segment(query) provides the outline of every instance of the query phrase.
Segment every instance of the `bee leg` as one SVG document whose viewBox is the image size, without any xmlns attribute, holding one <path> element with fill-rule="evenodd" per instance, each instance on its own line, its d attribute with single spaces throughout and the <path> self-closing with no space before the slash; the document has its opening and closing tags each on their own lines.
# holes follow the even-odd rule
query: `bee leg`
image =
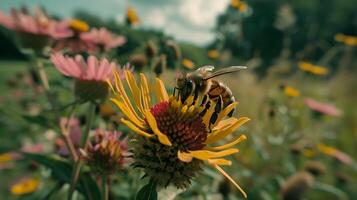
<svg viewBox="0 0 357 200">
<path fill-rule="evenodd" d="M 177 96 L 179 96 L 180 91 L 178 87 L 174 87 L 173 96 L 176 96 L 176 89 L 177 91 Z"/>
<path fill-rule="evenodd" d="M 232 117 L 234 113 L 235 109 L 236 108 L 232 109 L 233 110 L 229 112 L 227 116 Z M 230 104 L 235 102 L 235 100 L 234 96 L 232 96 L 229 102 L 231 102 L 227 105 L 231 105 Z"/>
<path fill-rule="evenodd" d="M 229 115 L 226 116 L 231 117 L 232 117 L 234 113 L 235 109 L 231 109 L 233 110 L 227 114 Z"/>
<path fill-rule="evenodd" d="M 218 114 L 221 112 L 223 104 L 223 100 L 221 95 L 220 94 L 217 100 L 216 106 L 215 107 L 215 111 L 212 115 L 210 121 L 210 126 L 215 123 L 218 117 Z"/>
</svg>

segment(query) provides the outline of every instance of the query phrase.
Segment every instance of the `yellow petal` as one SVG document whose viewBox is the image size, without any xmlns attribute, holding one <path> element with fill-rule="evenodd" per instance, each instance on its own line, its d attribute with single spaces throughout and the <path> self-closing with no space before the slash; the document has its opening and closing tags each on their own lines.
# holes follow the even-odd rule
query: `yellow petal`
<svg viewBox="0 0 357 200">
<path fill-rule="evenodd" d="M 213 131 L 216 131 L 223 130 L 230 126 L 238 121 L 238 119 L 236 118 L 230 117 L 232 118 L 225 119 L 219 122 L 213 129 Z"/>
<path fill-rule="evenodd" d="M 143 112 L 143 106 L 141 100 L 141 93 L 139 88 L 137 84 L 133 74 L 129 70 L 125 70 L 126 78 L 129 88 L 134 99 L 136 105 L 141 113 Z"/>
<path fill-rule="evenodd" d="M 111 80 L 107 79 L 106 81 L 110 88 L 113 93 L 117 93 L 116 92 L 112 84 Z M 114 71 L 114 73 L 115 73 L 115 72 Z"/>
<path fill-rule="evenodd" d="M 222 174 L 232 183 L 234 184 L 243 195 L 246 199 L 247 198 L 247 194 L 244 191 L 238 184 L 238 183 L 235 182 L 223 169 L 216 164 L 213 164 L 214 169 L 215 168 Z"/>
<path fill-rule="evenodd" d="M 181 111 L 182 113 L 186 113 L 188 109 L 188 106 L 186 105 L 182 107 Z"/>
<path fill-rule="evenodd" d="M 183 161 L 184 162 L 191 162 L 193 158 L 191 154 L 179 151 L 178 152 L 178 156 L 179 160 Z"/>
<path fill-rule="evenodd" d="M 163 144 L 168 146 L 172 146 L 172 144 L 167 136 L 164 134 L 159 130 L 155 119 L 151 112 L 149 110 L 145 110 L 147 111 L 144 111 L 144 114 L 148 123 L 150 127 L 157 136 L 159 141 Z"/>
<path fill-rule="evenodd" d="M 120 109 L 125 116 L 137 126 L 140 128 L 144 128 L 145 127 L 143 122 L 133 114 L 129 108 L 123 103 L 117 100 L 118 99 L 111 98 L 110 100 Z"/>
<path fill-rule="evenodd" d="M 116 89 L 119 93 L 116 97 L 116 98 L 120 98 L 125 105 L 131 112 L 137 118 L 143 123 L 143 121 L 136 112 L 133 107 L 128 97 L 126 92 L 125 91 L 122 83 L 120 77 L 120 75 L 116 72 L 115 74 L 114 72 L 115 80 L 115 85 Z"/>
<path fill-rule="evenodd" d="M 149 109 L 151 106 L 151 102 L 150 91 L 149 89 L 147 80 L 144 74 L 140 73 L 141 81 L 141 90 L 143 94 L 142 98 L 145 108 L 145 109 Z"/>
<path fill-rule="evenodd" d="M 251 119 L 248 118 L 246 117 L 240 117 L 237 122 L 233 124 L 229 127 L 223 130 L 218 130 L 208 135 L 206 142 L 206 144 L 210 144 L 218 141 L 224 138 L 233 132 L 237 129 L 242 125 Z"/>
<path fill-rule="evenodd" d="M 207 160 L 213 158 L 217 158 L 227 156 L 236 153 L 240 152 L 239 151 L 238 149 L 230 148 L 232 149 L 228 149 L 221 151 L 216 152 L 207 150 L 200 150 L 190 151 L 187 153 L 181 153 L 185 155 L 183 156 L 189 156 L 185 154 L 189 154 L 193 157 L 200 160 Z"/>
<path fill-rule="evenodd" d="M 136 126 L 131 122 L 122 118 L 121 121 L 123 123 L 129 128 L 140 135 L 147 137 L 150 137 L 148 138 L 155 136 L 152 134 L 150 134 L 142 130 Z"/>
<path fill-rule="evenodd" d="M 242 135 L 232 141 L 224 145 L 215 147 L 208 147 L 205 149 L 212 150 L 221 150 L 229 148 L 247 139 L 248 138 L 244 135 Z"/>
<path fill-rule="evenodd" d="M 208 159 L 208 161 L 207 159 L 208 163 L 213 164 L 222 165 L 231 166 L 232 164 L 233 163 L 229 160 L 225 159 Z"/>
<path fill-rule="evenodd" d="M 238 104 L 238 102 L 234 102 L 229 105 L 219 113 L 216 121 L 213 125 L 214 128 L 224 117 L 226 117 Z"/>
<path fill-rule="evenodd" d="M 157 98 L 159 102 L 165 101 L 169 101 L 169 97 L 166 90 L 164 85 L 162 81 L 158 78 L 156 78 L 156 92 Z"/>
</svg>

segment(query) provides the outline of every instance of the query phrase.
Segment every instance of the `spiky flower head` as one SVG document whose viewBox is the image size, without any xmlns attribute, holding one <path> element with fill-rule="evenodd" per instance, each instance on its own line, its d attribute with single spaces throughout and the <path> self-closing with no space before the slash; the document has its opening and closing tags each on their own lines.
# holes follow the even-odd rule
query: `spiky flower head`
<svg viewBox="0 0 357 200">
<path fill-rule="evenodd" d="M 133 74 L 129 71 L 125 71 L 126 78 L 128 86 L 128 93 L 124 88 L 123 82 L 120 79 L 118 74 L 115 74 L 115 83 L 108 82 L 114 92 L 115 97 L 111 99 L 115 105 L 119 108 L 126 117 L 120 120 L 124 124 L 137 134 L 133 143 L 132 149 L 133 157 L 133 165 L 144 170 L 146 174 L 160 186 L 165 187 L 171 184 L 179 188 L 185 188 L 189 186 L 191 181 L 201 170 L 201 166 L 205 163 L 210 164 L 227 178 L 246 196 L 244 192 L 240 187 L 221 167 L 223 165 L 231 165 L 231 161 L 222 157 L 238 153 L 238 149 L 232 147 L 247 138 L 243 134 L 224 145 L 218 146 L 212 146 L 212 144 L 223 139 L 232 133 L 249 119 L 245 117 L 237 118 L 227 116 L 235 107 L 237 103 L 233 103 L 220 112 L 215 123 L 210 125 L 211 117 L 215 110 L 215 103 L 200 95 L 196 99 L 192 96 L 183 101 L 177 96 L 169 96 L 162 81 L 157 78 L 155 90 L 156 98 L 156 104 L 151 97 L 152 91 L 144 74 L 140 74 L 140 85 L 136 82 Z M 207 102 L 211 105 L 208 110 L 205 110 Z"/>
<path fill-rule="evenodd" d="M 51 55 L 51 60 L 55 66 L 60 72 L 66 76 L 72 77 L 76 79 L 75 84 L 75 93 L 80 100 L 88 101 L 101 100 L 105 99 L 108 94 L 108 85 L 106 80 L 112 78 L 113 71 L 118 68 L 116 62 L 110 62 L 106 59 L 99 60 L 94 56 L 89 56 L 86 62 L 81 55 L 78 55 L 73 58 L 58 53 Z"/>
<path fill-rule="evenodd" d="M 83 151 L 81 148 L 81 153 L 85 162 L 86 162 L 93 172 L 102 175 L 110 175 L 118 171 L 122 167 L 125 162 L 125 157 L 127 153 L 127 139 L 120 140 L 121 133 L 117 132 L 111 132 L 100 130 L 96 130 L 95 135 L 94 133 L 93 139 L 87 146 Z"/>
</svg>

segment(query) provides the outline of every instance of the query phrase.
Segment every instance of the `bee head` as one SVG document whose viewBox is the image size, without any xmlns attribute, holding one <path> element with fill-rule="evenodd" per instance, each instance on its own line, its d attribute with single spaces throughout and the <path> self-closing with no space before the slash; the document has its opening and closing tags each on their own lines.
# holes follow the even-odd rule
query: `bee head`
<svg viewBox="0 0 357 200">
<path fill-rule="evenodd" d="M 176 76 L 176 81 L 177 87 L 181 89 L 181 88 L 185 87 L 185 83 L 187 78 L 186 79 L 186 74 L 178 72 L 177 74 L 176 72 L 175 78 Z"/>
</svg>

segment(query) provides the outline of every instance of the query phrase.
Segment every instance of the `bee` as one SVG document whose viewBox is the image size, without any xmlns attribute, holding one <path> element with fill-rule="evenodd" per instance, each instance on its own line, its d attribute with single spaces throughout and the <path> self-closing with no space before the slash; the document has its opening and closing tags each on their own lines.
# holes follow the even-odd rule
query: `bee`
<svg viewBox="0 0 357 200">
<path fill-rule="evenodd" d="M 220 81 L 214 79 L 215 77 L 234 72 L 248 68 L 244 66 L 233 66 L 221 69 L 213 72 L 215 66 L 203 66 L 194 71 L 182 76 L 177 79 L 176 86 L 174 92 L 174 96 L 177 88 L 178 94 L 183 102 L 190 96 L 194 96 L 195 101 L 199 95 L 205 96 L 206 99 L 203 100 L 203 102 L 208 99 L 212 101 L 216 104 L 214 112 L 210 120 L 210 124 L 214 124 L 216 122 L 218 114 L 225 108 L 235 101 L 235 97 L 234 97 L 230 88 Z M 211 105 L 206 103 L 206 108 L 203 112 L 207 111 L 207 110 Z M 227 115 L 229 116 L 233 116 L 234 109 Z"/>
</svg>

